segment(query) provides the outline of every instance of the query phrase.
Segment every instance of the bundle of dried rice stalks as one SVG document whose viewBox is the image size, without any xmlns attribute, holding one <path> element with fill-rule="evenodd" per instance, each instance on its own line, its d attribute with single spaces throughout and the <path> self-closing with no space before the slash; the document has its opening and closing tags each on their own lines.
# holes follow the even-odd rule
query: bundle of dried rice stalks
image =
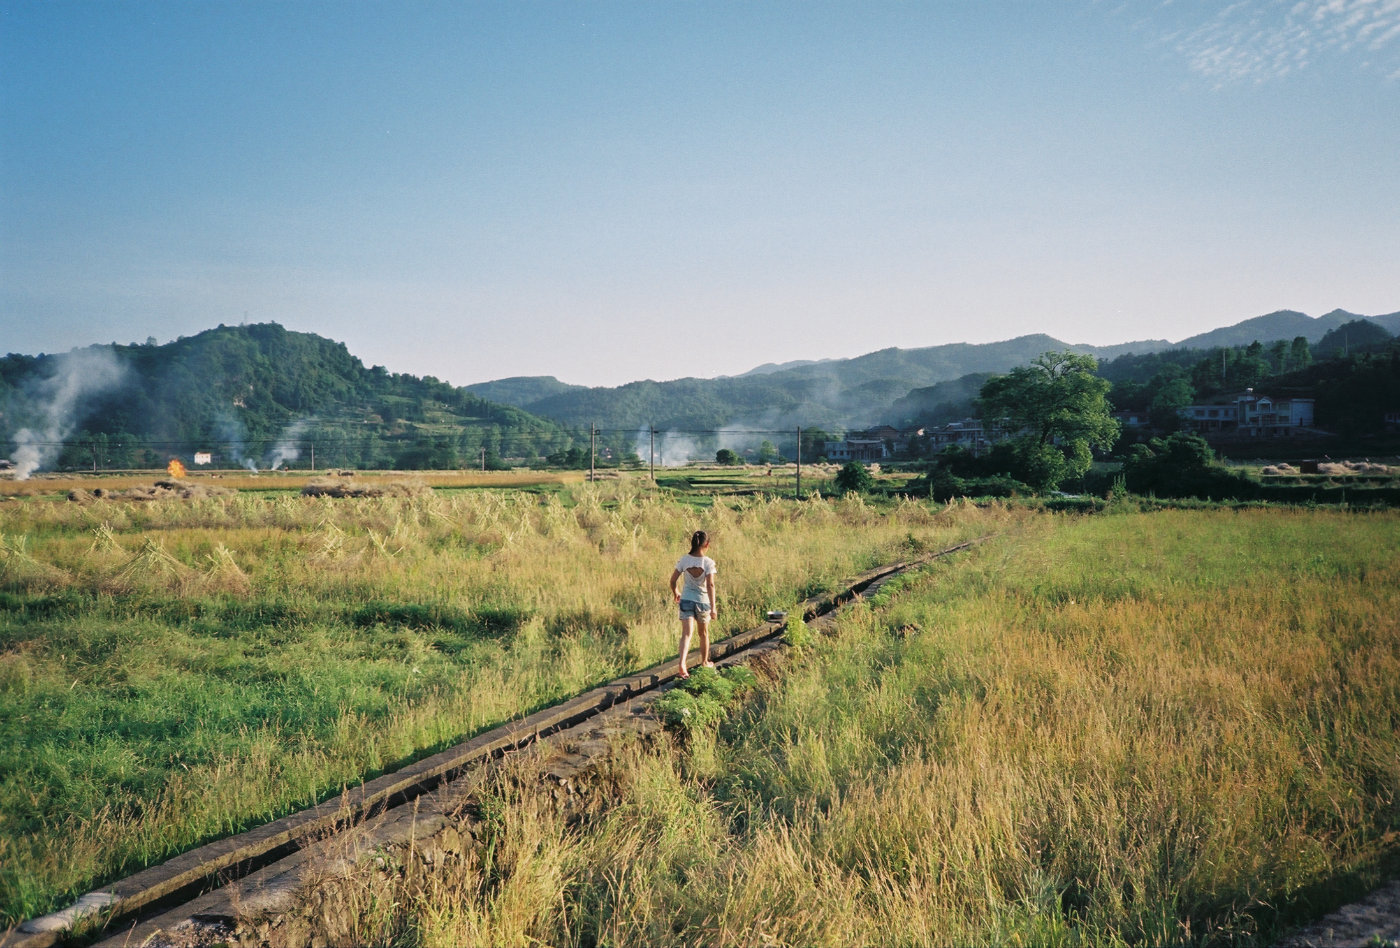
<svg viewBox="0 0 1400 948">
<path fill-rule="evenodd" d="M 208 591 L 219 591 L 243 595 L 251 591 L 251 581 L 234 559 L 232 553 L 222 544 L 218 544 L 213 553 L 207 556 L 210 566 L 204 575 L 203 587 Z"/>
<path fill-rule="evenodd" d="M 1385 475 L 1391 473 L 1391 468 L 1384 464 L 1372 463 L 1368 461 L 1344 461 L 1340 462 L 1323 462 L 1318 465 L 1319 473 L 1332 476 L 1343 476 L 1361 474 L 1372 474 Z"/>
<path fill-rule="evenodd" d="M 90 491 L 78 488 L 69 491 L 67 497 L 70 501 L 84 504 L 99 500 L 134 501 L 156 501 L 170 499 L 190 500 L 235 494 L 234 490 L 220 486 L 172 480 L 160 480 L 149 486 L 138 486 L 122 490 L 110 490 L 99 487 Z"/>
<path fill-rule="evenodd" d="M 27 536 L 8 537 L 0 532 L 0 581 L 5 587 L 28 591 L 53 589 L 68 585 L 71 579 L 70 575 L 63 570 L 37 560 L 27 552 Z"/>
<path fill-rule="evenodd" d="M 431 489 L 419 483 L 399 481 L 380 484 L 364 483 L 349 483 L 342 481 L 318 481 L 307 484 L 301 491 L 303 496 L 318 497 L 349 498 L 408 497 L 429 493 Z"/>
<path fill-rule="evenodd" d="M 185 591 L 197 578 L 195 571 L 181 562 L 153 540 L 147 537 L 142 548 L 113 573 L 106 584 L 110 589 L 123 591 L 139 588 L 159 587 L 179 592 Z"/>
</svg>

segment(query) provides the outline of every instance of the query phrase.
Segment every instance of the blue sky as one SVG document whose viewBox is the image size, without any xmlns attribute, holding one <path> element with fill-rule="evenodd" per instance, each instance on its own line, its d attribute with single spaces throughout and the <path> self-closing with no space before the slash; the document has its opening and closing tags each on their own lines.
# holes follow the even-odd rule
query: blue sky
<svg viewBox="0 0 1400 948">
<path fill-rule="evenodd" d="M 927 2 L 231 2 L 0 0 L 0 352 L 56 352 L 95 342 L 166 341 L 221 324 L 270 321 L 343 341 L 367 363 L 462 384 L 513 375 L 552 375 L 581 385 L 738 373 L 768 361 L 852 356 L 880 348 L 991 341 L 1039 331 L 1073 343 L 1180 337 L 1278 309 L 1400 311 L 1400 0 Z"/>
</svg>

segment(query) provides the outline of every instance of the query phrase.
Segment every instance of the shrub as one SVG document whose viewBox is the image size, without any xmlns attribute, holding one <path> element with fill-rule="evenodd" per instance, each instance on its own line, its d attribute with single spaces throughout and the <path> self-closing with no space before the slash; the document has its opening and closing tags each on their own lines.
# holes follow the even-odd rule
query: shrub
<svg viewBox="0 0 1400 948">
<path fill-rule="evenodd" d="M 723 670 L 707 667 L 695 668 L 688 679 L 683 680 L 653 703 L 652 707 L 666 726 L 690 731 L 707 728 L 718 722 L 735 696 L 749 690 L 756 680 L 752 672 L 743 666 L 732 666 Z"/>
<path fill-rule="evenodd" d="M 939 502 L 945 502 L 958 497 L 1009 497 L 1033 494 L 1031 487 L 1023 482 L 1007 476 L 960 477 L 942 466 L 933 470 L 926 476 L 911 483 L 908 490 L 911 495 L 930 498 Z"/>
<path fill-rule="evenodd" d="M 1164 438 L 1155 438 L 1147 445 L 1134 445 L 1122 468 L 1128 488 L 1138 494 L 1153 494 L 1163 497 L 1194 497 L 1218 500 L 1231 499 L 1250 499 L 1258 493 L 1257 485 L 1247 477 L 1228 470 L 1216 463 L 1214 452 L 1204 438 L 1192 433 L 1179 432 Z"/>
<path fill-rule="evenodd" d="M 850 460 L 836 473 L 835 482 L 837 489 L 844 493 L 848 492 L 865 493 L 873 489 L 875 485 L 875 480 L 863 463 L 855 460 Z"/>
<path fill-rule="evenodd" d="M 800 650 L 810 646 L 815 642 L 815 636 L 801 615 L 793 614 L 788 617 L 784 634 L 784 642 L 791 648 Z"/>
</svg>

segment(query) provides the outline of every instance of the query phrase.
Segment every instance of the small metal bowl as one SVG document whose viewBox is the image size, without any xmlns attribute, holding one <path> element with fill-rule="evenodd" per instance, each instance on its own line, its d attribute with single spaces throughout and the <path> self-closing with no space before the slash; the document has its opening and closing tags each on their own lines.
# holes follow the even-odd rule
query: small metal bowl
<svg viewBox="0 0 1400 948">
<path fill-rule="evenodd" d="M 781 622 L 785 620 L 787 616 L 787 612 L 774 610 L 766 613 L 767 622 Z"/>
</svg>

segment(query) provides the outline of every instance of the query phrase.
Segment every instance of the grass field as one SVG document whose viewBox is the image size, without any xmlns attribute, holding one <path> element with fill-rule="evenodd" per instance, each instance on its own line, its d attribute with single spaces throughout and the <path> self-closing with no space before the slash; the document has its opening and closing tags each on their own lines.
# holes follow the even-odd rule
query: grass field
<svg viewBox="0 0 1400 948">
<path fill-rule="evenodd" d="M 498 788 L 507 803 L 490 864 L 465 864 L 452 876 L 415 874 L 362 919 L 361 940 L 399 944 L 630 945 L 1264 944 L 1400 868 L 1400 515 L 1254 509 L 1165 511 L 1084 517 L 1046 514 L 867 603 L 712 734 L 636 755 L 622 766 L 622 797 L 581 828 L 565 822 L 530 782 Z"/>
<path fill-rule="evenodd" d="M 720 570 L 720 632 L 752 626 L 765 609 L 782 608 L 869 567 L 1025 519 L 1024 513 L 902 503 L 873 508 L 859 499 L 776 501 L 759 488 L 719 497 L 655 487 L 638 477 L 583 484 L 574 476 L 455 475 L 395 497 L 344 499 L 302 497 L 295 475 L 221 480 L 237 494 L 142 502 L 64 501 L 66 490 L 129 487 L 123 480 L 25 481 L 23 495 L 0 504 L 0 924 L 50 910 L 75 894 L 197 844 L 319 801 L 358 781 L 673 652 L 676 634 L 665 580 L 692 529 L 710 529 Z"/>
</svg>

